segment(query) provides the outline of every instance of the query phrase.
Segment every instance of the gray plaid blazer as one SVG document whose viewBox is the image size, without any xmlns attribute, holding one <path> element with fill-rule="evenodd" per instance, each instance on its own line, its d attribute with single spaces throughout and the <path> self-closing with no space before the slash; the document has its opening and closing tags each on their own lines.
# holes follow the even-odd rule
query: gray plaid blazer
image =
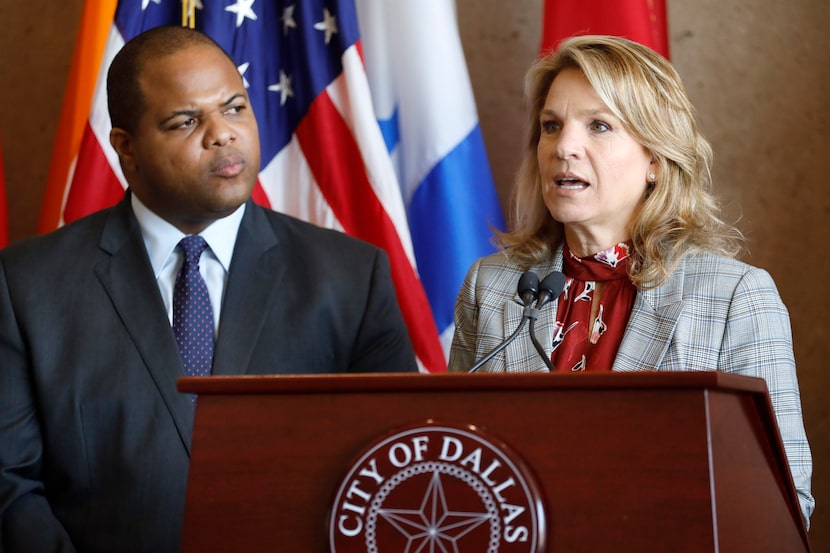
<svg viewBox="0 0 830 553">
<path fill-rule="evenodd" d="M 736 260 L 707 253 L 685 256 L 663 285 L 650 290 L 638 290 L 626 330 L 613 366 L 612 371 L 719 371 L 762 378 L 766 381 L 805 519 L 808 523 L 815 503 L 810 490 L 812 459 L 803 424 L 788 312 L 771 277 L 767 272 Z M 522 320 L 523 308 L 516 290 L 522 270 L 502 252 L 478 260 L 470 269 L 458 295 L 455 308 L 455 330 L 449 361 L 449 371 L 465 372 L 512 333 Z M 482 372 L 529 372 L 548 371 L 537 353 L 527 332 L 523 332 L 509 346 L 481 368 Z M 558 300 L 553 300 L 538 316 L 535 329 L 537 337 L 550 357 Z M 563 270 L 561 247 L 548 262 L 532 268 L 541 278 L 551 272 Z"/>
</svg>

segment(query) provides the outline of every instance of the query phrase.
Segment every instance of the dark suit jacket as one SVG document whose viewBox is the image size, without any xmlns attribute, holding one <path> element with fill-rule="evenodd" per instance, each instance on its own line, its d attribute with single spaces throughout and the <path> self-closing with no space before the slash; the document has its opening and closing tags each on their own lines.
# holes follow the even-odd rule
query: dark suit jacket
<svg viewBox="0 0 830 553">
<path fill-rule="evenodd" d="M 179 550 L 194 409 L 191 398 L 175 391 L 182 365 L 137 222 L 129 205 L 129 195 L 119 204 L 47 235 L 12 245 L 0 253 L 0 542 L 8 553 L 20 551 L 139 552 L 165 553 Z M 385 254 L 373 246 L 248 203 L 239 231 L 227 284 L 215 351 L 214 374 L 320 373 L 417 371 L 407 332 L 396 302 Z"/>
</svg>

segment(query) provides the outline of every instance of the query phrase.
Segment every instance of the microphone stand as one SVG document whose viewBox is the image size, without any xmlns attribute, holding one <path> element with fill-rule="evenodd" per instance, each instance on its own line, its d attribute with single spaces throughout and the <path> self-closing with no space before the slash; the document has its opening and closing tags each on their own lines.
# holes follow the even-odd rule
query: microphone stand
<svg viewBox="0 0 830 553">
<path fill-rule="evenodd" d="M 537 352 L 550 372 L 555 372 L 556 368 L 552 363 L 549 357 L 542 346 L 539 342 L 535 333 L 535 321 L 542 307 L 561 294 L 564 288 L 566 281 L 564 274 L 560 272 L 552 272 L 545 277 L 539 286 L 540 290 L 534 311 L 536 312 L 531 315 L 529 327 L 530 338 Z"/>
<path fill-rule="evenodd" d="M 565 285 L 566 280 L 564 274 L 560 272 L 553 272 L 546 276 L 540 284 L 537 275 L 531 271 L 523 274 L 519 281 L 518 287 L 519 295 L 522 300 L 524 307 L 522 318 L 516 330 L 505 340 L 469 369 L 467 373 L 475 373 L 486 363 L 505 348 L 517 337 L 527 321 L 530 321 L 529 329 L 531 341 L 550 372 L 554 372 L 556 368 L 552 363 L 535 335 L 535 322 L 543 306 L 560 295 Z M 534 308 L 533 300 L 537 300 Z"/>
<path fill-rule="evenodd" d="M 514 332 L 503 342 L 475 364 L 472 368 L 468 370 L 468 373 L 474 373 L 512 342 L 519 334 L 525 323 L 535 310 L 532 306 L 533 301 L 535 300 L 539 291 L 539 279 L 537 274 L 529 270 L 521 276 L 518 283 L 518 294 L 521 299 L 524 306 L 524 311 L 520 323 Z"/>
<path fill-rule="evenodd" d="M 537 317 L 540 312 L 540 308 L 533 308 L 534 313 L 530 316 L 529 331 L 531 340 L 536 350 L 550 372 L 555 372 L 556 370 L 546 353 L 543 347 L 540 343 L 535 333 L 535 322 Z"/>
<path fill-rule="evenodd" d="M 524 326 L 525 322 L 529 319 L 532 321 L 538 314 L 538 310 L 529 304 L 524 307 L 523 316 L 516 330 L 503 342 L 475 364 L 467 373 L 475 373 L 486 363 L 505 348 L 517 337 Z"/>
</svg>

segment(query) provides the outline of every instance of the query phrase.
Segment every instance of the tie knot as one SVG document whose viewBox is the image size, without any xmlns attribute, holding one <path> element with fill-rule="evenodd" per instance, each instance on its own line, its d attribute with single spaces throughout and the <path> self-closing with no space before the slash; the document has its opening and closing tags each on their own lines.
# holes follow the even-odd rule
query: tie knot
<svg viewBox="0 0 830 553">
<path fill-rule="evenodd" d="M 182 239 L 178 244 L 185 253 L 188 263 L 197 263 L 201 255 L 208 245 L 202 236 L 198 235 L 190 235 Z"/>
</svg>

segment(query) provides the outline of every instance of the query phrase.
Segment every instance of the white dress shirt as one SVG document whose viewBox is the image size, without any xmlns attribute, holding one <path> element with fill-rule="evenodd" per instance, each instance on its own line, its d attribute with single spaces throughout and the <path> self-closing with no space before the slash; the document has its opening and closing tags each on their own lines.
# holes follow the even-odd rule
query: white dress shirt
<svg viewBox="0 0 830 553">
<path fill-rule="evenodd" d="M 132 208 L 141 228 L 144 241 L 169 320 L 172 326 L 173 309 L 172 305 L 175 280 L 183 261 L 183 255 L 177 245 L 186 235 L 174 226 L 154 213 L 139 200 L 133 193 L 131 199 Z M 199 265 L 209 293 L 214 319 L 214 330 L 218 333 L 222 302 L 237 235 L 245 209 L 244 203 L 230 215 L 216 221 L 200 233 L 209 246 L 202 254 Z"/>
</svg>

